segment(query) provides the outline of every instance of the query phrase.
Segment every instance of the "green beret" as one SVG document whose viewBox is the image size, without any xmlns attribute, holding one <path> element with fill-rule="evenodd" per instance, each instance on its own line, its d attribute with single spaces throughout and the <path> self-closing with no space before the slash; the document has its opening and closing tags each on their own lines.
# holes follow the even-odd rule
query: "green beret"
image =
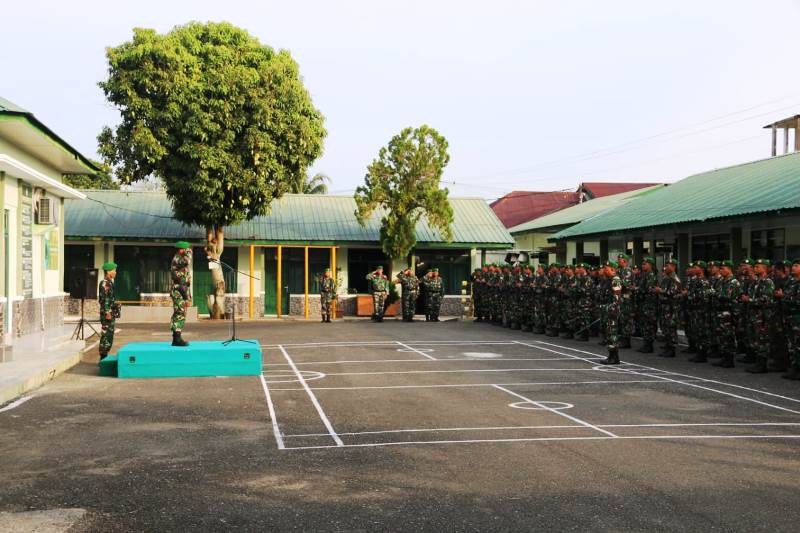
<svg viewBox="0 0 800 533">
<path fill-rule="evenodd" d="M 437 268 L 433 268 L 432 271 L 436 273 L 440 272 L 439 271 L 439 269 Z"/>
<path fill-rule="evenodd" d="M 695 266 L 698 267 L 703 268 L 703 269 L 707 268 L 707 265 L 705 261 L 700 260 L 695 262 Z"/>
<path fill-rule="evenodd" d="M 381 265 L 377 265 L 375 268 L 375 270 L 383 269 L 383 266 Z"/>
<path fill-rule="evenodd" d="M 325 272 L 331 272 L 331 268 L 327 268 L 326 267 Z"/>
<path fill-rule="evenodd" d="M 718 266 L 716 267 L 720 266 L 720 262 L 715 260 L 711 260 L 713 261 L 709 261 L 707 265 L 709 268 L 711 267 Z"/>
<path fill-rule="evenodd" d="M 725 267 L 734 268 L 734 265 L 732 261 L 730 260 L 725 260 L 720 262 L 720 266 Z"/>
<path fill-rule="evenodd" d="M 606 266 L 616 269 L 620 268 L 619 267 L 619 265 L 617 262 L 613 261 L 608 261 Z"/>
<path fill-rule="evenodd" d="M 748 258 L 743 258 L 740 262 L 739 264 L 742 265 L 752 265 L 753 263 L 752 259 Z"/>
<path fill-rule="evenodd" d="M 792 260 L 792 265 L 796 264 L 800 264 L 800 258 L 799 258 Z"/>
<path fill-rule="evenodd" d="M 643 259 L 643 263 L 649 263 L 653 266 L 657 265 L 656 264 L 656 262 L 654 258 L 652 257 L 646 257 Z"/>
<path fill-rule="evenodd" d="M 118 266 L 116 263 L 112 262 L 107 262 L 102 265 L 102 269 L 107 272 L 110 271 L 116 270 Z"/>
<path fill-rule="evenodd" d="M 624 253 L 619 253 L 617 257 L 619 259 L 623 259 L 628 260 L 630 259 L 628 255 Z"/>
<path fill-rule="evenodd" d="M 677 266 L 679 265 L 679 263 L 677 259 L 673 258 L 668 260 L 667 260 L 665 264 L 671 264 Z"/>
<path fill-rule="evenodd" d="M 180 249 L 187 249 L 191 248 L 191 244 L 185 241 L 179 241 L 175 243 L 175 248 Z"/>
<path fill-rule="evenodd" d="M 770 265 L 770 261 L 767 259 L 759 259 L 755 261 L 756 266 L 757 265 L 763 265 L 768 266 Z"/>
</svg>

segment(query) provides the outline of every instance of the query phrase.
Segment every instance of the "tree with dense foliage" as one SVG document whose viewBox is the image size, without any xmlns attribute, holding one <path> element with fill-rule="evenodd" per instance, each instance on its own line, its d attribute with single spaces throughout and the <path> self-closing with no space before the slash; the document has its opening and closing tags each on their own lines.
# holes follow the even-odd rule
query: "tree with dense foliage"
<svg viewBox="0 0 800 533">
<path fill-rule="evenodd" d="M 313 176 L 304 176 L 293 184 L 290 192 L 298 194 L 328 194 L 328 188 L 327 183 L 330 183 L 330 179 L 326 174 L 318 173 Z"/>
<path fill-rule="evenodd" d="M 416 225 L 423 215 L 431 227 L 438 230 L 444 241 L 452 241 L 453 211 L 448 199 L 448 190 L 439 186 L 445 166 L 449 163 L 448 146 L 447 140 L 433 128 L 425 125 L 418 128 L 407 128 L 391 139 L 388 146 L 381 148 L 377 158 L 368 166 L 364 185 L 357 188 L 354 195 L 357 207 L 355 214 L 362 226 L 378 208 L 382 213 L 380 240 L 384 253 L 391 259 L 406 257 L 416 245 Z M 391 265 L 388 270 L 391 275 Z"/>
<path fill-rule="evenodd" d="M 120 183 L 113 178 L 111 167 L 107 164 L 92 160 L 93 164 L 101 170 L 94 175 L 86 175 L 68 174 L 64 176 L 64 183 L 69 186 L 78 189 L 113 190 L 120 190 Z"/>
<path fill-rule="evenodd" d="M 152 177 L 162 180 L 177 219 L 186 224 L 203 226 L 206 231 L 206 252 L 210 258 L 220 259 L 224 243 L 224 228 L 267 213 L 272 200 L 289 191 L 293 183 L 305 177 L 307 169 L 321 153 L 325 133 L 323 116 L 314 106 L 300 76 L 298 66 L 287 51 L 275 51 L 241 29 L 227 23 L 190 23 L 162 35 L 151 29 L 134 29 L 133 40 L 107 50 L 108 78 L 99 84 L 109 102 L 118 109 L 122 121 L 113 129 L 106 127 L 98 137 L 101 153 L 124 185 Z M 219 319 L 224 313 L 224 279 L 220 269 L 212 269 L 214 292 L 211 303 L 212 316 Z"/>
</svg>

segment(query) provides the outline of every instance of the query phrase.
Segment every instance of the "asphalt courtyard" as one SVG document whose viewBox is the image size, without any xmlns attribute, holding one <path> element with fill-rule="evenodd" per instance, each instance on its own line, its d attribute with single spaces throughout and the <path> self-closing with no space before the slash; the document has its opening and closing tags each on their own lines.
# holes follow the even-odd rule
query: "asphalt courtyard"
<svg viewBox="0 0 800 533">
<path fill-rule="evenodd" d="M 460 321 L 436 323 L 387 321 L 322 324 L 307 322 L 265 322 L 240 324 L 239 337 L 258 339 L 265 353 L 262 377 L 125 380 L 98 377 L 96 365 L 86 362 L 20 401 L 0 409 L 0 532 L 34 512 L 68 513 L 70 531 L 203 531 L 236 529 L 254 531 L 797 531 L 800 513 L 800 385 L 771 374 L 752 376 L 739 368 L 728 370 L 624 350 L 622 366 L 609 368 L 597 364 L 605 352 L 600 346 Z M 116 342 L 167 340 L 168 333 L 144 326 L 124 326 Z M 226 338 L 227 325 L 204 323 L 190 327 L 187 340 Z"/>
</svg>

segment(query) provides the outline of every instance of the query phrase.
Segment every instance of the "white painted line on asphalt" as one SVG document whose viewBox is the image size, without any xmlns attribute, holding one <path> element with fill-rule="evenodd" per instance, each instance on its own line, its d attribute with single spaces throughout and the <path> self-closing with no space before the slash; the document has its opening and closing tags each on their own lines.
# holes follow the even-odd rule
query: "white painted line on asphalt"
<svg viewBox="0 0 800 533">
<path fill-rule="evenodd" d="M 327 376 L 347 376 L 370 375 L 412 374 L 428 374 L 451 373 L 494 373 L 498 372 L 502 373 L 521 372 L 565 372 L 586 371 L 597 372 L 592 368 L 511 368 L 509 369 L 466 369 L 444 370 L 422 370 L 400 371 L 359 372 L 326 373 Z"/>
<path fill-rule="evenodd" d="M 709 391 L 747 401 L 794 414 L 800 414 L 800 411 L 790 409 L 769 403 L 749 397 L 739 395 L 713 388 L 700 385 L 696 383 L 691 383 L 686 380 L 679 380 L 670 378 L 663 375 L 641 372 L 626 368 L 624 373 L 660 379 L 666 382 L 671 382 Z M 696 376 L 669 372 L 669 374 L 683 377 L 687 377 L 702 382 L 711 382 L 726 386 L 737 387 L 737 386 L 722 382 L 706 379 Z M 773 396 L 778 396 L 785 399 L 797 402 L 798 400 L 744 387 L 738 387 L 740 388 Z M 634 366 L 657 372 L 662 372 L 664 370 L 634 363 L 625 363 Z M 553 346 L 557 346 L 561 348 L 569 349 L 571 348 L 549 343 L 543 343 Z M 547 350 L 564 355 L 569 355 L 562 352 L 556 352 L 553 350 Z M 590 353 L 579 350 L 573 349 L 583 353 Z M 583 360 L 590 362 L 588 359 Z"/>
<path fill-rule="evenodd" d="M 324 412 L 316 397 L 284 347 L 280 346 L 279 348 L 297 376 L 299 381 L 308 394 L 319 415 L 330 435 L 339 447 L 345 445 L 335 431 L 330 421 Z"/>
<path fill-rule="evenodd" d="M 493 387 L 495 384 L 479 383 L 473 384 L 444 384 L 422 385 L 400 385 L 378 386 L 359 386 L 337 387 L 312 387 L 313 390 L 340 391 L 382 389 L 417 389 L 440 388 L 460 388 L 483 387 Z M 536 382 L 504 383 L 498 384 L 505 386 L 575 385 L 632 384 L 646 383 L 651 384 L 662 384 L 667 382 L 656 379 L 649 380 L 610 380 L 578 381 L 566 382 L 562 381 L 550 382 Z M 300 391 L 304 388 L 272 388 L 273 392 L 278 391 Z"/>
<path fill-rule="evenodd" d="M 679 440 L 744 439 L 800 439 L 800 435 L 679 435 L 657 436 L 647 435 L 649 436 L 626 436 L 560 437 L 524 438 L 492 439 L 443 440 L 435 441 L 416 441 L 352 444 L 346 445 L 342 448 L 358 448 L 392 446 L 431 445 L 452 444 L 493 443 L 547 442 L 552 441 L 589 441 L 612 440 Z M 337 449 L 341 447 L 333 446 L 307 446 L 303 447 L 289 447 L 285 450 Z"/>
<path fill-rule="evenodd" d="M 261 344 L 261 348 L 279 349 L 280 346 L 289 347 L 322 348 L 333 347 L 348 347 L 352 346 L 356 347 L 361 346 L 367 347 L 374 346 L 391 346 L 401 342 L 404 344 L 411 345 L 425 346 L 429 345 L 434 346 L 438 345 L 445 346 L 457 346 L 464 345 L 468 346 L 491 345 L 513 345 L 516 341 L 422 341 L 416 340 L 414 341 L 367 341 L 363 342 L 357 341 L 350 341 L 319 343 L 298 343 L 274 344 Z"/>
<path fill-rule="evenodd" d="M 562 411 L 551 407 L 542 402 L 533 400 L 510 390 L 499 385 L 494 385 L 495 388 L 521 399 L 525 402 L 536 406 L 542 409 L 563 417 L 607 435 L 613 437 L 618 437 L 614 433 L 607 431 L 578 418 L 562 412 Z"/>
<path fill-rule="evenodd" d="M 452 362 L 473 361 L 477 362 L 486 359 L 490 359 L 493 361 L 562 361 L 575 360 L 575 357 L 567 357 L 555 358 L 551 357 L 545 358 L 516 358 L 512 357 L 486 358 L 473 356 L 462 358 L 449 358 L 435 359 L 434 361 L 442 363 Z M 328 364 L 348 364 L 371 363 L 401 363 L 405 362 L 424 363 L 430 363 L 430 360 L 412 359 L 386 359 L 384 360 L 359 360 L 327 361 L 295 362 L 297 366 L 307 365 Z M 264 367 L 289 366 L 287 363 L 271 363 L 263 365 Z"/>
<path fill-rule="evenodd" d="M 263 375 L 263 374 L 259 376 L 265 395 L 267 401 L 270 418 L 274 435 L 279 450 L 285 448 L 283 439 L 278 425 L 275 411 L 266 380 Z"/>
<path fill-rule="evenodd" d="M 405 344 L 398 341 L 396 343 L 402 347 L 412 352 L 415 352 L 425 357 L 430 360 L 436 360 L 436 358 L 424 352 L 417 349 L 413 348 L 406 344 Z"/>
<path fill-rule="evenodd" d="M 480 427 L 437 428 L 404 429 L 360 432 L 347 432 L 339 434 L 351 436 L 383 434 L 415 433 L 473 431 L 497 431 L 543 429 L 589 429 L 582 425 L 541 425 L 537 426 L 514 426 Z M 668 427 L 672 428 L 691 427 L 769 427 L 798 427 L 800 423 L 688 423 L 638 424 L 599 424 L 595 427 L 604 428 L 651 428 Z M 311 433 L 309 434 L 302 434 L 284 435 L 285 438 L 312 437 L 327 436 L 327 433 Z"/>
<path fill-rule="evenodd" d="M 8 404 L 4 407 L 0 408 L 0 412 L 4 412 L 9 411 L 23 404 L 33 398 L 33 396 L 23 396 Z"/>
</svg>

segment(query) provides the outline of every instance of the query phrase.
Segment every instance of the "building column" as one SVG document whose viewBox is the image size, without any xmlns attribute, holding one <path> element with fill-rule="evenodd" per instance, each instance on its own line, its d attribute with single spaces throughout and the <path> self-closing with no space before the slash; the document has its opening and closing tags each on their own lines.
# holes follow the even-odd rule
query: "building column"
<svg viewBox="0 0 800 533">
<path fill-rule="evenodd" d="M 736 266 L 743 259 L 742 246 L 742 227 L 734 227 L 730 229 L 730 258 Z"/>
<path fill-rule="evenodd" d="M 689 235 L 685 233 L 680 233 L 677 235 L 678 255 L 678 260 L 683 268 L 685 268 L 690 260 L 689 253 Z"/>
<path fill-rule="evenodd" d="M 249 275 L 250 273 L 249 282 L 249 305 L 248 314 L 250 319 L 254 319 L 255 282 L 255 246 L 251 245 L 249 250 L 250 254 L 249 259 Z"/>
<path fill-rule="evenodd" d="M 634 264 L 641 265 L 642 262 L 645 256 L 644 247 L 644 239 L 641 237 L 633 237 L 633 260 Z"/>
</svg>

